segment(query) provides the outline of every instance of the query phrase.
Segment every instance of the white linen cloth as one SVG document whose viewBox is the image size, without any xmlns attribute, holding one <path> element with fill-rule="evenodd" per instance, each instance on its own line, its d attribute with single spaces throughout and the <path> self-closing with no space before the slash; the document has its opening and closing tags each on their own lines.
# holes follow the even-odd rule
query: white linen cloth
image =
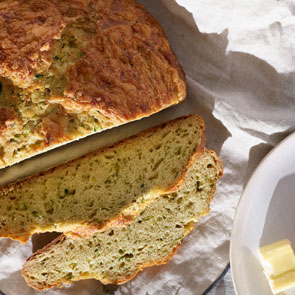
<svg viewBox="0 0 295 295">
<path fill-rule="evenodd" d="M 228 270 L 224 276 L 224 277 L 219 280 L 218 280 L 215 282 L 214 283 L 208 292 L 206 292 L 202 295 L 235 295 L 235 293 L 232 280 L 230 269 L 228 269 Z"/>
<path fill-rule="evenodd" d="M 200 220 L 195 229 L 184 241 L 182 246 L 168 264 L 149 268 L 142 272 L 133 280 L 121 286 L 108 288 L 112 294 L 157 295 L 201 295 L 221 273 L 229 262 L 229 241 L 233 218 L 243 187 L 259 162 L 270 149 L 295 129 L 295 25 L 294 20 L 295 2 L 290 0 L 243 0 L 176 0 L 162 0 L 156 1 L 140 0 L 163 26 L 174 50 L 186 74 L 188 95 L 185 103 L 164 111 L 149 118 L 99 134 L 36 157 L 7 169 L 0 171 L 0 185 L 75 157 L 159 123 L 187 113 L 196 113 L 204 118 L 207 130 L 207 147 L 216 151 L 224 162 L 224 175 L 219 183 L 210 214 Z M 0 242 L 0 289 L 8 295 L 16 295 L 39 294 L 27 286 L 20 274 L 22 265 L 32 252 L 32 241 L 24 245 L 3 238 Z M 68 287 L 42 292 L 42 294 L 73 294 L 86 295 L 103 294 L 103 287 L 99 282 L 89 280 L 74 283 Z M 34 247 L 39 242 L 35 238 Z"/>
</svg>

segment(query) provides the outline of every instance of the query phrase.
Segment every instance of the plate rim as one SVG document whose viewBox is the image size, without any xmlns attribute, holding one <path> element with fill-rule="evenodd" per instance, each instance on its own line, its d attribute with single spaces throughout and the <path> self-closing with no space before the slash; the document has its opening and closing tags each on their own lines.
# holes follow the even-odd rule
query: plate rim
<svg viewBox="0 0 295 295">
<path fill-rule="evenodd" d="M 235 212 L 232 226 L 230 242 L 230 248 L 229 250 L 231 275 L 235 293 L 237 295 L 244 295 L 239 292 L 234 273 L 233 262 L 233 238 L 234 234 L 236 231 L 238 220 L 238 213 L 240 209 L 241 203 L 241 201 L 245 199 L 245 192 L 247 191 L 251 184 L 253 180 L 262 168 L 263 167 L 265 162 L 284 145 L 294 137 L 295 139 L 295 131 L 293 131 L 283 139 L 269 151 L 259 163 L 252 173 L 252 174 L 248 180 L 240 196 Z"/>
</svg>

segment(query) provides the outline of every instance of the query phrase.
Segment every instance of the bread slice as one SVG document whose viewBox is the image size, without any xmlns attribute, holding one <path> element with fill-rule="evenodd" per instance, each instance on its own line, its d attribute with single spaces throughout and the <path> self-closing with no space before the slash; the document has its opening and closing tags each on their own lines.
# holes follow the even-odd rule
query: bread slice
<svg viewBox="0 0 295 295">
<path fill-rule="evenodd" d="M 0 168 L 16 163 L 24 159 L 66 143 L 112 127 L 145 117 L 183 101 L 186 95 L 186 90 L 184 73 L 179 64 L 159 23 L 140 5 L 131 0 L 110 1 L 102 0 L 59 0 L 43 1 L 37 0 L 15 1 L 5 0 L 0 2 L 1 15 L 0 20 Z"/>
<path fill-rule="evenodd" d="M 149 204 L 157 195 L 177 190 L 183 179 L 187 169 L 199 155 L 203 153 L 205 141 L 205 127 L 202 119 L 195 115 L 188 115 L 174 120 L 143 132 L 138 135 L 122 141 L 111 147 L 104 148 L 77 159 L 24 180 L 6 186 L 0 189 L 0 237 L 7 237 L 25 242 L 32 234 L 49 231 L 68 232 L 73 232 L 86 235 L 112 224 L 119 226 L 127 224 Z"/>
<path fill-rule="evenodd" d="M 88 238 L 72 238 L 62 235 L 29 258 L 24 265 L 22 273 L 28 285 L 38 290 L 42 290 L 54 287 L 62 287 L 62 284 L 83 279 L 94 278 L 99 280 L 105 284 L 121 284 L 131 279 L 142 269 L 149 266 L 166 263 L 171 259 L 184 237 L 194 228 L 194 224 L 201 215 L 209 214 L 209 207 L 215 191 L 217 180 L 222 174 L 222 166 L 221 161 L 213 151 L 206 151 L 188 171 L 183 187 L 174 193 L 160 196 L 148 207 L 130 224 L 126 227 L 116 227 L 110 228 L 103 232 L 95 234 Z"/>
</svg>

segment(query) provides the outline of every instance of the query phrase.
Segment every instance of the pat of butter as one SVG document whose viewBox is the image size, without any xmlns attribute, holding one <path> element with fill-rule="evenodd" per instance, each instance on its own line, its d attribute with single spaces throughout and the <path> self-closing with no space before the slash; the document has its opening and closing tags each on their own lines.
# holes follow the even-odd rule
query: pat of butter
<svg viewBox="0 0 295 295">
<path fill-rule="evenodd" d="M 263 247 L 259 249 L 260 254 L 262 259 L 262 265 L 264 269 L 265 274 L 268 279 L 273 293 L 276 294 L 283 291 L 295 286 L 295 258 L 293 250 L 291 244 L 289 240 L 285 239 Z"/>
<path fill-rule="evenodd" d="M 295 259 L 293 250 L 291 244 L 289 240 L 285 239 L 263 247 L 259 249 L 259 251 L 262 257 L 262 263 L 265 272 L 268 277 L 272 279 L 284 273 L 295 269 Z"/>
<path fill-rule="evenodd" d="M 288 289 L 295 287 L 295 270 L 286 273 L 273 280 L 269 280 L 270 286 L 273 293 L 276 294 L 280 292 L 286 291 Z"/>
</svg>

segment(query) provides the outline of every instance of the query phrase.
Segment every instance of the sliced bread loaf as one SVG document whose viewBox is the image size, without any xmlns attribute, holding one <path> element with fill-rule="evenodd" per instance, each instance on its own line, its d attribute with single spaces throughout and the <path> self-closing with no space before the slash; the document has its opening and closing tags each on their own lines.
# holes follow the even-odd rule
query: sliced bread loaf
<svg viewBox="0 0 295 295">
<path fill-rule="evenodd" d="M 70 232 L 87 235 L 94 231 L 101 230 L 107 225 L 126 225 L 149 204 L 154 198 L 160 194 L 177 190 L 188 168 L 199 155 L 204 152 L 205 128 L 202 119 L 195 115 L 185 116 L 143 132 L 138 135 L 125 140 L 111 147 L 104 148 L 75 160 L 37 175 L 2 188 L 0 192 L 0 237 L 7 237 L 25 242 L 32 234 L 49 231 Z"/>
<path fill-rule="evenodd" d="M 113 227 L 87 238 L 75 238 L 62 235 L 29 258 L 23 268 L 22 274 L 29 285 L 38 290 L 42 290 L 54 287 L 60 287 L 64 284 L 83 279 L 95 278 L 107 284 L 111 283 L 120 284 L 132 279 L 137 273 L 145 267 L 168 262 L 172 257 L 183 239 L 193 228 L 195 223 L 201 215 L 208 214 L 210 202 L 213 197 L 218 179 L 222 173 L 222 165 L 220 160 L 213 151 L 206 151 L 191 167 L 186 175 L 184 185 L 177 192 L 160 196 L 135 219 L 132 223 L 125 227 Z"/>
</svg>

